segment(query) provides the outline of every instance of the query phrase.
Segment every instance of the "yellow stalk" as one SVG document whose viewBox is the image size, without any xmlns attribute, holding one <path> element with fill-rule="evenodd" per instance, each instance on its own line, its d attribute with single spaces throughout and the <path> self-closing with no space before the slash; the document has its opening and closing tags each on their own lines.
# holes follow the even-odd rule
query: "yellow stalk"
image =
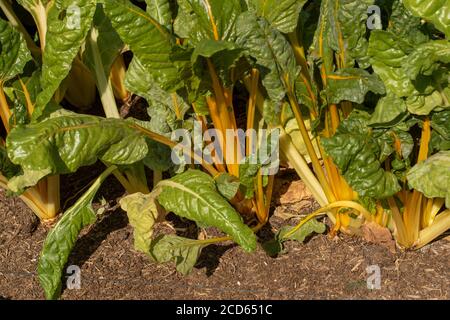
<svg viewBox="0 0 450 320">
<path fill-rule="evenodd" d="M 394 198 L 389 196 L 388 200 L 389 206 L 392 212 L 392 216 L 395 224 L 396 232 L 395 234 L 397 242 L 403 246 L 406 246 L 408 241 L 407 235 L 407 231 L 404 224 L 402 216 L 399 210 Z"/>
<path fill-rule="evenodd" d="M 337 201 L 330 204 L 314 212 L 309 215 L 304 219 L 295 227 L 285 235 L 285 238 L 289 238 L 292 235 L 298 230 L 307 222 L 317 216 L 325 213 L 333 209 L 344 208 L 349 208 L 353 209 L 357 211 L 361 214 L 369 221 L 371 214 L 364 207 L 357 203 L 352 201 Z"/>
<path fill-rule="evenodd" d="M 431 242 L 450 228 L 450 210 L 448 209 L 438 215 L 433 223 L 428 227 L 419 232 L 419 236 L 414 246 L 416 248 L 420 248 Z"/>
<path fill-rule="evenodd" d="M 3 90 L 3 84 L 4 83 L 0 82 L 0 116 L 4 126 L 7 133 L 10 131 L 9 120 L 12 114 L 9 108 L 4 91 Z"/>
<path fill-rule="evenodd" d="M 256 101 L 258 89 L 259 73 L 257 69 L 252 69 L 251 81 L 250 94 L 249 98 L 247 116 L 247 130 L 250 130 L 254 128 L 255 115 L 256 109 Z M 248 135 L 246 142 L 246 152 L 248 157 L 252 151 L 251 147 L 254 143 L 252 135 Z"/>
<path fill-rule="evenodd" d="M 115 60 L 111 67 L 110 74 L 110 80 L 114 94 L 119 100 L 125 101 L 130 98 L 130 91 L 129 93 L 124 84 L 125 77 L 126 73 L 126 68 L 123 56 L 120 54 Z"/>
<path fill-rule="evenodd" d="M 300 130 L 301 135 L 303 139 L 312 162 L 315 172 L 320 183 L 321 184 L 329 202 L 334 202 L 336 199 L 327 181 L 314 148 L 311 141 L 307 130 L 304 121 L 303 117 L 300 110 L 300 107 L 292 91 L 293 90 L 288 90 L 288 96 L 289 100 Z"/>
<path fill-rule="evenodd" d="M 26 106 L 28 114 L 30 116 L 30 118 L 34 111 L 34 105 L 31 99 L 30 93 L 29 92 L 26 86 L 23 82 L 19 77 L 19 81 L 23 91 L 25 98 L 26 102 Z"/>
</svg>

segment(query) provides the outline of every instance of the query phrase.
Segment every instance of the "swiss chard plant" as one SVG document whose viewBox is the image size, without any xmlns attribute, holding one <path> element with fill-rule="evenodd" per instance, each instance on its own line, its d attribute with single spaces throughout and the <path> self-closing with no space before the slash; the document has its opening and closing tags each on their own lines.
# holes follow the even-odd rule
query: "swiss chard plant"
<svg viewBox="0 0 450 320">
<path fill-rule="evenodd" d="M 101 212 L 95 212 L 92 203 L 99 188 L 109 175 L 114 175 L 129 194 L 119 201 L 134 229 L 134 247 L 156 262 L 175 262 L 178 271 L 184 274 L 191 272 L 205 245 L 232 240 L 246 251 L 254 251 L 257 245 L 256 234 L 268 221 L 278 160 L 271 157 L 279 145 L 281 161 L 285 160 L 295 169 L 321 207 L 295 226 L 282 228 L 264 248 L 272 254 L 280 252 L 284 241 L 293 240 L 302 242 L 313 233 L 324 233 L 326 228 L 316 217 L 326 214 L 333 225 L 331 232 L 359 234 L 363 223 L 374 222 L 391 230 L 402 248 L 420 248 L 450 228 L 450 79 L 449 6 L 441 0 L 424 1 L 326 0 L 156 0 L 136 1 L 114 0 L 22 0 L 13 5 L 9 0 L 0 0 L 0 5 L 7 20 L 0 20 L 0 89 L 1 116 L 6 133 L 0 147 L 0 184 L 20 196 L 41 218 L 54 217 L 58 210 L 53 192 L 60 192 L 55 177 L 101 161 L 107 167 L 74 205 L 65 211 L 48 235 L 38 265 L 39 278 L 48 298 L 56 298 L 60 295 L 63 269 L 82 229 L 94 223 Z M 190 239 L 172 234 L 154 234 L 154 226 L 164 220 L 167 211 L 194 222 L 201 228 L 214 227 L 225 233 L 223 237 Z M 127 116 L 136 98 L 146 100 L 148 119 L 140 120 Z M 103 117 L 86 114 L 82 111 L 94 104 L 98 93 Z M 23 26 L 20 17 L 27 12 L 33 17 L 35 34 Z M 370 17 L 368 8 L 379 5 L 381 16 Z M 145 169 L 153 171 L 153 184 L 147 181 Z M 65 110 L 61 104 L 72 106 L 77 112 Z"/>
</svg>

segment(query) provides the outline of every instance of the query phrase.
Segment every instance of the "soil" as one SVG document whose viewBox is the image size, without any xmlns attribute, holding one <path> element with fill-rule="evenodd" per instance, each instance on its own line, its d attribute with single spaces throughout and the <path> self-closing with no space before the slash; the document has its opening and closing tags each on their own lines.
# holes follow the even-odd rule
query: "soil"
<svg viewBox="0 0 450 320">
<path fill-rule="evenodd" d="M 315 235 L 304 244 L 286 243 L 286 253 L 275 258 L 270 257 L 260 248 L 250 255 L 230 243 L 206 247 L 194 271 L 188 277 L 177 274 L 172 264 L 155 264 L 142 254 L 133 250 L 133 235 L 124 212 L 114 208 L 115 200 L 111 200 L 107 211 L 95 225 L 82 233 L 69 259 L 68 265 L 78 265 L 81 269 L 81 290 L 63 290 L 62 299 L 450 299 L 450 242 L 442 238 L 421 250 L 391 253 L 386 247 L 365 242 L 360 238 L 341 235 L 333 239 L 326 235 Z M 39 285 L 36 272 L 38 258 L 44 239 L 51 226 L 41 224 L 21 200 L 6 197 L 4 191 L 0 191 L 0 299 L 44 299 L 43 292 Z M 270 224 L 258 234 L 264 239 L 269 239 L 278 228 L 288 223 L 295 223 L 298 218 L 314 209 L 316 205 L 312 199 L 304 198 L 299 202 L 289 195 L 291 185 L 304 189 L 300 181 L 293 181 L 289 173 L 279 178 L 276 190 L 283 195 L 281 202 L 275 203 Z M 95 171 L 88 168 L 74 176 L 66 176 L 63 181 L 63 198 L 77 190 L 95 177 Z M 116 199 L 124 193 L 113 179 L 108 179 L 97 198 Z M 368 273 L 366 267 L 379 266 L 381 273 L 381 288 L 370 290 L 367 286 Z M 87 181 L 76 184 L 80 176 Z M 68 200 L 66 207 L 72 202 Z"/>
</svg>

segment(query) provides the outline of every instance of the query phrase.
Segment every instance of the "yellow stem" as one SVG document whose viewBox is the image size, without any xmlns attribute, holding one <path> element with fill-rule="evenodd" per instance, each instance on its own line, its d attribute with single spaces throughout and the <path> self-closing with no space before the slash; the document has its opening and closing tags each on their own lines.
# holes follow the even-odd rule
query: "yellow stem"
<svg viewBox="0 0 450 320">
<path fill-rule="evenodd" d="M 329 202 L 335 202 L 336 199 L 327 181 L 314 148 L 311 141 L 307 130 L 297 101 L 291 90 L 289 90 L 288 95 L 291 105 L 293 111 L 299 127 L 301 135 L 303 139 L 312 162 L 315 172 L 320 183 L 321 184 Z"/>
<path fill-rule="evenodd" d="M 0 116 L 4 126 L 7 133 L 10 131 L 9 120 L 12 114 L 7 102 L 5 94 L 3 90 L 3 84 L 4 83 L 0 82 Z"/>
</svg>

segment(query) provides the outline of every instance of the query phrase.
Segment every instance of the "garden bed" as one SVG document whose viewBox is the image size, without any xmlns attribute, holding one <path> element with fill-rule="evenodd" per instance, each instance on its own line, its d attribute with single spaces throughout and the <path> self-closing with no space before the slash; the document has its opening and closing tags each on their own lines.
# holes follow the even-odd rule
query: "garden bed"
<svg viewBox="0 0 450 320">
<path fill-rule="evenodd" d="M 75 264 L 81 267 L 81 290 L 63 290 L 62 299 L 450 299 L 450 273 L 447 265 L 450 260 L 450 243 L 443 238 L 418 251 L 392 253 L 386 248 L 377 244 L 370 244 L 356 237 L 341 236 L 332 240 L 326 235 L 317 235 L 303 245 L 295 242 L 286 243 L 287 253 L 276 258 L 271 258 L 259 247 L 254 254 L 248 254 L 230 243 L 206 247 L 195 269 L 187 276 L 178 275 L 172 264 L 154 264 L 144 255 L 133 250 L 133 230 L 128 224 L 126 214 L 119 209 L 106 213 L 101 220 L 81 235 L 67 265 Z M 0 193 L 0 217 L 3 222 L 0 227 L 0 297 L 8 299 L 45 299 L 37 277 L 37 260 L 49 227 L 41 225 L 29 209 L 18 199 L 6 198 L 3 189 Z M 298 212 L 303 205 L 306 211 L 310 209 L 304 201 L 277 204 L 268 227 L 259 233 L 263 239 L 271 232 L 287 222 L 280 217 Z M 370 265 L 379 265 L 381 272 L 381 290 L 367 290 L 366 280 L 368 276 L 365 268 Z M 98 197 L 120 193 L 113 178 L 105 183 Z M 303 192 L 302 184 L 296 181 L 293 188 L 278 188 L 283 191 L 282 201 L 292 193 Z M 281 177 L 281 183 L 289 183 L 289 177 Z"/>
</svg>

